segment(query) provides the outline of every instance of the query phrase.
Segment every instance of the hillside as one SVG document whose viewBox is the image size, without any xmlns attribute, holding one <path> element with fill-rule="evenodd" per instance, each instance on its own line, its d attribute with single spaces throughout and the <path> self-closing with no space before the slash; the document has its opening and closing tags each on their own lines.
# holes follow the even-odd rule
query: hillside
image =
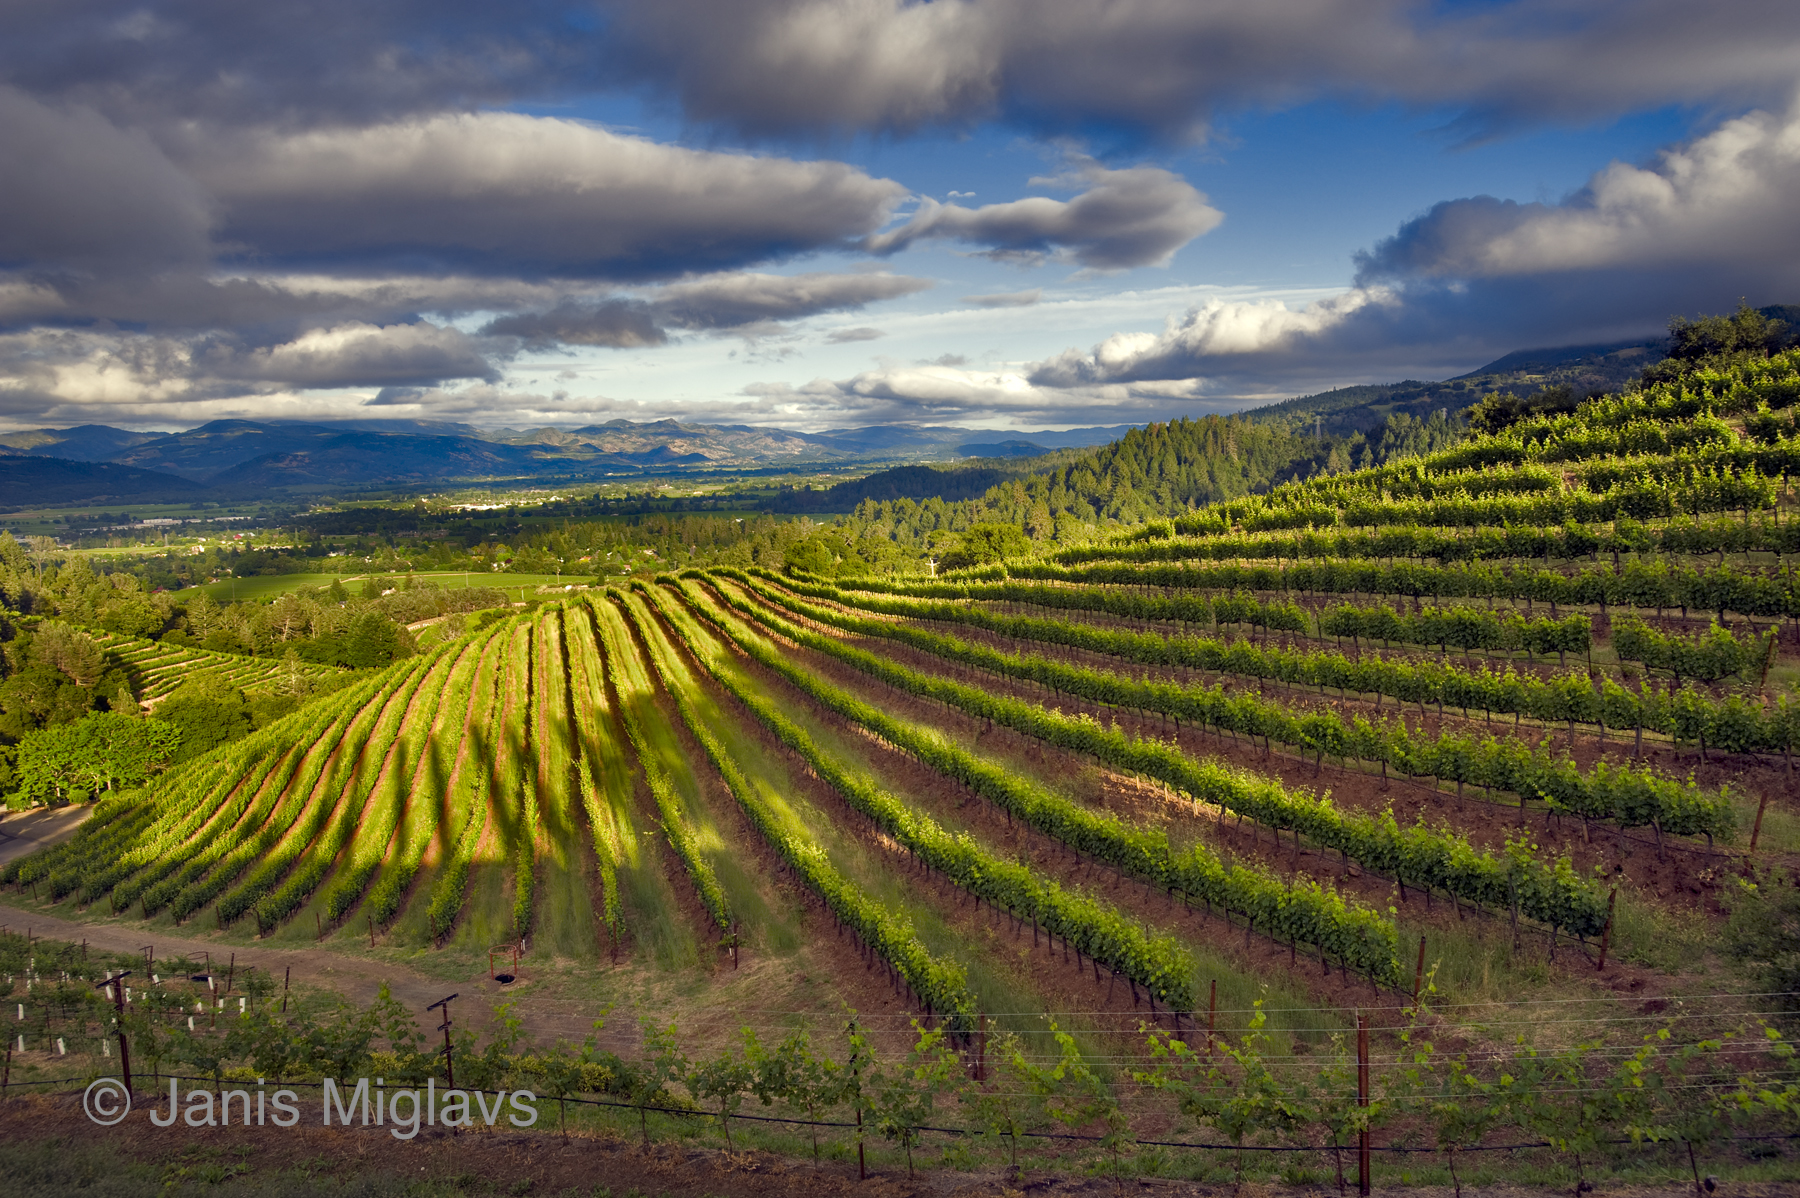
<svg viewBox="0 0 1800 1198">
<path fill-rule="evenodd" d="M 1278 428 L 1215 418 L 1154 426 L 1000 491 L 1072 505 L 1090 494 L 1181 514 L 1082 542 L 994 540 L 1004 560 L 942 575 L 687 568 L 446 626 L 439 648 L 353 675 L 347 687 L 101 803 L 74 839 L 0 867 L 10 902 L 32 919 L 106 919 L 143 937 L 205 936 L 212 957 L 284 949 L 431 964 L 430 995 L 501 996 L 542 1017 L 570 991 L 516 983 L 555 977 L 645 1036 L 589 1043 L 582 1058 L 679 1060 L 654 1095 L 717 1104 L 768 1080 L 769 1117 L 802 1119 L 847 1152 L 858 1108 L 745 1062 L 855 1060 L 900 1076 L 882 1094 L 941 1078 L 933 1126 L 977 1130 L 995 1091 L 960 1079 L 1016 1059 L 1009 1045 L 1057 1031 L 1062 1072 L 1017 1073 L 1142 1141 L 1184 1116 L 1180 1100 L 1131 1076 L 1157 1068 L 1216 1103 L 1235 1102 L 1253 1070 L 1256 1103 L 1356 1114 L 1347 1037 L 1374 1015 L 1383 1137 L 1446 1151 L 1506 1146 L 1506 1175 L 1573 1176 L 1575 1135 L 1592 1175 L 1763 1166 L 1729 1141 L 1648 1145 L 1632 1139 L 1638 1108 L 1595 1103 L 1569 1076 L 1652 1093 L 1670 1122 L 1714 1119 L 1723 1093 L 1748 1144 L 1785 1134 L 1791 938 L 1800 825 L 1790 761 L 1800 734 L 1800 501 L 1800 350 L 1679 362 L 1677 376 L 1376 466 L 1296 477 L 1314 443 Z M 156 1017 L 181 1056 L 248 1069 L 290 1028 L 274 983 L 244 994 L 244 1022 L 195 1020 L 188 992 Z M 642 1102 L 576 1060 L 576 1049 L 498 1046 L 457 1056 L 458 1077 L 521 1089 L 548 1075 L 570 1095 Z M 32 997 L 14 1068 L 46 1067 L 51 1043 L 86 1026 Z M 147 685 L 239 664 L 120 643 Z M 911 536 L 897 516 L 949 506 L 865 501 L 865 538 Z M 779 1049 L 737 1033 L 737 1009 L 782 1012 Z M 1271 1143 L 1329 1163 L 1309 1124 L 1270 1130 Z M 1476 1133 L 1440 1097 L 1452 1086 L 1484 1095 Z M 982 1168 L 1009 1159 L 997 1135 L 953 1142 Z M 63 653 L 79 638 L 44 633 L 33 653 Z M 845 1027 L 862 1028 L 840 1044 L 794 1026 Z M 1719 1067 L 1692 1085 L 1699 1039 Z M 1235 1176 L 1229 1145 L 1204 1176 Z"/>
<path fill-rule="evenodd" d="M 76 461 L 22 454 L 0 457 L 0 507 L 69 503 L 146 502 L 170 502 L 190 500 L 204 494 L 207 488 L 188 479 L 153 470 L 112 463 Z"/>
</svg>

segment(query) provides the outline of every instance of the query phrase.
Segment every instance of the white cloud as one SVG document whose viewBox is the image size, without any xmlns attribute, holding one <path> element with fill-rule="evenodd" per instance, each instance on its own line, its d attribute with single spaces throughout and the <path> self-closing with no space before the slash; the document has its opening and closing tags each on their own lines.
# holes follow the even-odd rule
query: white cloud
<svg viewBox="0 0 1800 1198">
<path fill-rule="evenodd" d="M 1667 149 L 1645 167 L 1616 161 L 1595 175 L 1584 189 L 1559 204 L 1520 204 L 1483 197 L 1442 202 L 1361 258 L 1363 278 L 1478 278 L 1582 272 L 1623 267 L 1637 270 L 1677 265 L 1792 260 L 1800 250 L 1800 217 L 1793 200 L 1800 191 L 1800 108 L 1781 115 L 1758 111 L 1728 121 L 1693 142 Z"/>
<path fill-rule="evenodd" d="M 203 362 L 219 377 L 274 381 L 289 386 L 315 388 L 433 384 L 446 379 L 467 378 L 497 379 L 500 375 L 467 336 L 457 330 L 421 322 L 382 327 L 357 322 L 308 332 L 293 341 Z"/>
<path fill-rule="evenodd" d="M 1277 301 L 1212 300 L 1168 319 L 1161 333 L 1129 330 L 1046 359 L 1024 372 L 1034 384 L 1057 389 L 1126 384 L 1137 394 L 1158 381 L 1215 393 L 1296 394 L 1323 384 L 1458 374 L 1517 348 L 1592 343 L 1654 335 L 1673 313 L 1727 310 L 1743 296 L 1756 305 L 1800 300 L 1800 152 L 1800 104 L 1783 116 L 1758 111 L 1725 121 L 1698 139 L 1666 149 L 1645 165 L 1613 162 L 1562 203 L 1518 204 L 1480 197 L 1443 202 L 1359 258 L 1358 284 L 1341 294 L 1296 308 Z"/>
</svg>

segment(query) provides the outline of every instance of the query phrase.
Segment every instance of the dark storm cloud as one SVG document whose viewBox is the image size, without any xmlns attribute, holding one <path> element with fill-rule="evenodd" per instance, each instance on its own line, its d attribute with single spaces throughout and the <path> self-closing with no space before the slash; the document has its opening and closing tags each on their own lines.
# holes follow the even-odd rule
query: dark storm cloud
<svg viewBox="0 0 1800 1198">
<path fill-rule="evenodd" d="M 145 134 L 120 129 L 90 109 L 44 104 L 14 89 L 0 86 L 0 164 L 6 164 L 6 183 L 0 187 L 0 264 L 19 266 L 50 264 L 85 269 L 144 269 L 205 263 L 209 249 L 210 203 L 203 190 L 175 167 Z"/>
<path fill-rule="evenodd" d="M 488 335 L 518 337 L 534 349 L 558 344 L 623 348 L 663 345 L 668 338 L 644 303 L 633 300 L 610 300 L 590 303 L 568 301 L 546 311 L 500 317 L 488 324 L 483 332 Z"/>
<path fill-rule="evenodd" d="M 842 163 L 695 150 L 628 137 L 574 121 L 485 112 L 361 127 L 320 129 L 283 137 L 261 132 L 195 139 L 179 151 L 222 208 L 217 238 L 258 263 L 326 269 L 432 269 L 483 273 L 636 279 L 729 268 L 842 245 L 877 228 L 905 189 Z"/>
<path fill-rule="evenodd" d="M 726 329 L 762 321 L 787 321 L 825 313 L 855 310 L 875 302 L 917 293 L 933 286 L 932 280 L 884 273 L 837 273 L 815 272 L 789 276 L 747 272 L 715 276 L 670 284 L 654 293 L 654 308 L 669 324 L 698 329 Z"/>
<path fill-rule="evenodd" d="M 671 0 L 653 5 L 613 2 L 613 64 L 676 99 L 690 118 L 758 136 L 840 135 L 869 130 L 906 132 L 934 126 L 964 127 L 996 117 L 1051 135 L 1102 128 L 1181 139 L 1202 129 L 1217 112 L 1331 96 L 1462 109 L 1471 133 L 1517 120 L 1586 120 L 1664 103 L 1720 100 L 1768 102 L 1784 94 L 1795 77 L 1800 8 L 1775 0 L 1704 6 L 1672 0 L 1537 0 L 1451 9 L 1398 0 L 1125 0 L 1099 5 L 1086 0 Z"/>
<path fill-rule="evenodd" d="M 856 310 L 874 302 L 914 293 L 933 286 L 930 280 L 880 273 L 809 273 L 793 276 L 745 272 L 698 277 L 654 289 L 645 298 L 565 301 L 548 310 L 501 317 L 482 330 L 488 335 L 518 337 L 535 347 L 556 344 L 605 346 L 623 348 L 664 344 L 668 329 L 747 331 L 761 336 L 781 331 L 780 323 L 826 313 Z"/>
<path fill-rule="evenodd" d="M 501 6 L 464 0 L 296 0 L 252 5 L 225 0 L 28 0 L 6 6 L 6 36 L 0 39 L 0 77 L 36 94 L 72 99 L 136 122 L 198 121 L 261 124 L 363 123 L 398 116 L 557 95 L 602 86 L 603 33 L 588 4 L 521 0 Z"/>
<path fill-rule="evenodd" d="M 1038 185 L 1082 186 L 1086 189 L 1069 201 L 1037 197 L 971 209 L 927 199 L 902 227 L 868 238 L 864 247 L 877 254 L 895 253 L 923 240 L 955 240 L 986 247 L 981 253 L 999 259 L 1041 261 L 1056 253 L 1093 270 L 1115 270 L 1165 264 L 1180 247 L 1217 226 L 1224 215 L 1206 203 L 1206 197 L 1173 173 L 1154 166 L 1112 170 L 1088 160 L 1077 160 L 1064 177 L 1032 181 Z"/>
</svg>

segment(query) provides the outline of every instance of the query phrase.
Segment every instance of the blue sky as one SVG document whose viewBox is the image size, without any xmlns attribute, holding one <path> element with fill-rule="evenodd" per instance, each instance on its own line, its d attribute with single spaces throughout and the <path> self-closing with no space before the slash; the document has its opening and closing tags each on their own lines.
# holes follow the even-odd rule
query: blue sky
<svg viewBox="0 0 1800 1198">
<path fill-rule="evenodd" d="M 1344 383 L 1455 374 L 1516 348 L 1653 335 L 1673 313 L 1800 299 L 1799 9 L 1755 0 L 1705 13 L 1664 0 L 1436 5 L 1367 0 L 1268 0 L 1255 6 L 1194 0 L 672 0 L 656 6 L 540 0 L 514 5 L 313 0 L 253 11 L 196 1 L 83 2 L 0 17 L 0 160 L 22 184 L 0 199 L 0 420 L 17 428 L 95 422 L 169 429 L 223 416 L 451 420 L 512 427 L 667 417 L 822 428 L 898 421 L 1045 429 L 1230 410 Z"/>
</svg>

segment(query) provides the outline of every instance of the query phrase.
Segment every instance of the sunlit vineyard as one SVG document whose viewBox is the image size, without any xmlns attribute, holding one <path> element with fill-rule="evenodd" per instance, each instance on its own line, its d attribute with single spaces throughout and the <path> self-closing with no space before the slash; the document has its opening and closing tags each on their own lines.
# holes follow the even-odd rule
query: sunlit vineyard
<svg viewBox="0 0 1800 1198">
<path fill-rule="evenodd" d="M 1579 998 L 1663 988 L 1714 946 L 1741 878 L 1792 865 L 1800 851 L 1792 757 L 1799 734 L 1800 582 L 1792 480 L 1800 444 L 1778 416 L 1800 399 L 1791 359 L 1589 402 L 1577 415 L 1531 420 L 1423 459 L 1289 485 L 1094 543 L 939 576 L 842 577 L 721 569 L 670 574 L 521 611 L 312 701 L 264 730 L 171 770 L 145 790 L 106 798 L 71 842 L 10 864 L 0 878 L 60 909 L 263 937 L 475 952 L 520 943 L 527 957 L 714 979 L 736 964 L 823 943 L 837 963 L 824 984 L 970 1037 L 996 1012 L 1057 1010 L 1099 1036 L 1123 1013 L 1181 1036 L 1206 1027 L 1222 984 L 1240 1008 L 1269 986 L 1287 1008 L 1413 1007 L 1424 989 L 1477 1012 L 1524 987 Z M 153 692 L 197 667 L 195 655 L 115 643 Z M 1763 1008 L 1741 1003 L 1708 1015 L 1752 1022 Z"/>
</svg>

